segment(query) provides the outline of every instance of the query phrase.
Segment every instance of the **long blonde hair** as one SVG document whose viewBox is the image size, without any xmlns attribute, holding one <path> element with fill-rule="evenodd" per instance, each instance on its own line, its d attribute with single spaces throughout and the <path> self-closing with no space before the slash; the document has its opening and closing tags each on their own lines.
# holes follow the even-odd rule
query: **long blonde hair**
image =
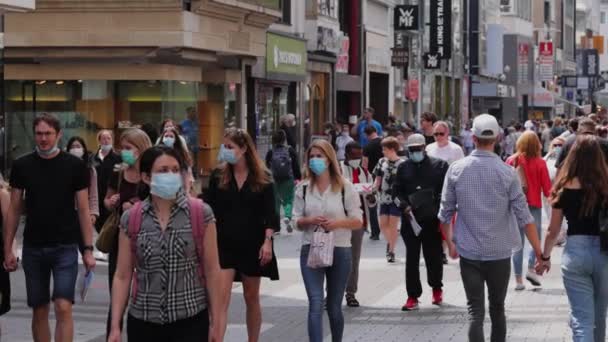
<svg viewBox="0 0 608 342">
<path fill-rule="evenodd" d="M 137 128 L 130 128 L 125 131 L 121 134 L 119 142 L 125 141 L 135 146 L 139 151 L 139 155 L 135 164 L 138 168 L 140 156 L 149 148 L 153 146 L 148 135 L 143 131 Z"/>
<path fill-rule="evenodd" d="M 259 157 L 252 138 L 245 130 L 238 128 L 227 128 L 224 134 L 224 138 L 226 138 L 233 142 L 242 149 L 246 149 L 244 155 L 249 173 L 248 179 L 252 190 L 258 192 L 262 190 L 265 185 L 272 183 L 271 175 L 265 164 L 260 157 Z M 220 187 L 226 189 L 233 177 L 233 166 L 227 163 L 220 166 L 221 174 L 221 178 Z"/>
<path fill-rule="evenodd" d="M 311 187 L 314 186 L 317 176 L 311 170 L 309 166 L 310 153 L 313 148 L 317 148 L 324 154 L 328 161 L 328 168 L 330 175 L 331 188 L 334 193 L 342 190 L 344 186 L 344 179 L 341 173 L 341 169 L 338 162 L 335 150 L 330 143 L 322 139 L 318 139 L 313 141 L 306 151 L 305 170 L 305 178 L 309 180 Z"/>
</svg>

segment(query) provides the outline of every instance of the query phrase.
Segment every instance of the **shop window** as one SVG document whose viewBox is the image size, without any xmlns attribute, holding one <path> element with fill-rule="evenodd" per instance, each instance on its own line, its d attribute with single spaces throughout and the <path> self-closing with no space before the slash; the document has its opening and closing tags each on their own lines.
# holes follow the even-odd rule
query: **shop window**
<svg viewBox="0 0 608 342">
<path fill-rule="evenodd" d="M 292 24 L 291 23 L 291 0 L 281 0 L 281 4 L 282 18 L 281 17 L 280 23 L 288 25 Z"/>
</svg>

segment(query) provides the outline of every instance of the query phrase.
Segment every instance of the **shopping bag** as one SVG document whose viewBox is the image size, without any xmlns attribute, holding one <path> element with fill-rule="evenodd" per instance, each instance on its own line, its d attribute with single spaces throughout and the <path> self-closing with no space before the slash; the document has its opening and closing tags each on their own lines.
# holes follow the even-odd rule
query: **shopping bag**
<svg viewBox="0 0 608 342">
<path fill-rule="evenodd" d="M 320 227 L 318 225 L 313 233 L 307 262 L 307 266 L 311 268 L 320 268 L 332 266 L 333 262 L 334 246 L 335 240 L 333 232 L 328 232 Z"/>
</svg>

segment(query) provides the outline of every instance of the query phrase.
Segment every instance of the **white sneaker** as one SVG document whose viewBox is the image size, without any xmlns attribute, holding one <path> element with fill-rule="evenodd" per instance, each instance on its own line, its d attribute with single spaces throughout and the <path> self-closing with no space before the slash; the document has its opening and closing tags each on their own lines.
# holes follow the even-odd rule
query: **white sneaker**
<svg viewBox="0 0 608 342">
<path fill-rule="evenodd" d="M 526 275 L 526 279 L 534 286 L 538 287 L 542 285 L 540 281 L 540 279 L 537 274 L 533 273 L 535 272 L 528 271 Z"/>
<path fill-rule="evenodd" d="M 515 291 L 521 291 L 525 290 L 525 285 L 522 283 L 518 283 L 517 285 L 516 283 Z"/>
</svg>

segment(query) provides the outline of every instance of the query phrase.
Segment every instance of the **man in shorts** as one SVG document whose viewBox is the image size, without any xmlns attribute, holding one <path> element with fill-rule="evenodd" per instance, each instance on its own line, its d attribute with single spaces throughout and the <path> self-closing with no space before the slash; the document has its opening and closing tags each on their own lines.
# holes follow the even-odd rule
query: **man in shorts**
<svg viewBox="0 0 608 342">
<path fill-rule="evenodd" d="M 81 235 L 84 243 L 82 262 L 89 272 L 95 267 L 95 260 L 93 256 L 92 235 L 93 229 L 89 214 L 88 195 L 89 172 L 82 160 L 60 150 L 57 145 L 62 135 L 59 119 L 44 113 L 33 121 L 33 130 L 36 146 L 35 151 L 21 157 L 14 161 L 11 173 L 10 184 L 12 188 L 10 205 L 4 232 L 4 267 L 9 271 L 16 271 L 17 262 L 12 247 L 22 212 L 27 218 L 24 232 L 23 265 L 26 281 L 27 305 L 33 309 L 32 332 L 34 341 L 51 342 L 51 336 L 48 318 L 51 300 L 53 299 L 56 319 L 55 341 L 72 341 L 74 332 L 72 313 L 78 269 L 78 242 Z M 51 273 L 53 280 L 53 292 L 51 297 L 50 288 Z"/>
</svg>

